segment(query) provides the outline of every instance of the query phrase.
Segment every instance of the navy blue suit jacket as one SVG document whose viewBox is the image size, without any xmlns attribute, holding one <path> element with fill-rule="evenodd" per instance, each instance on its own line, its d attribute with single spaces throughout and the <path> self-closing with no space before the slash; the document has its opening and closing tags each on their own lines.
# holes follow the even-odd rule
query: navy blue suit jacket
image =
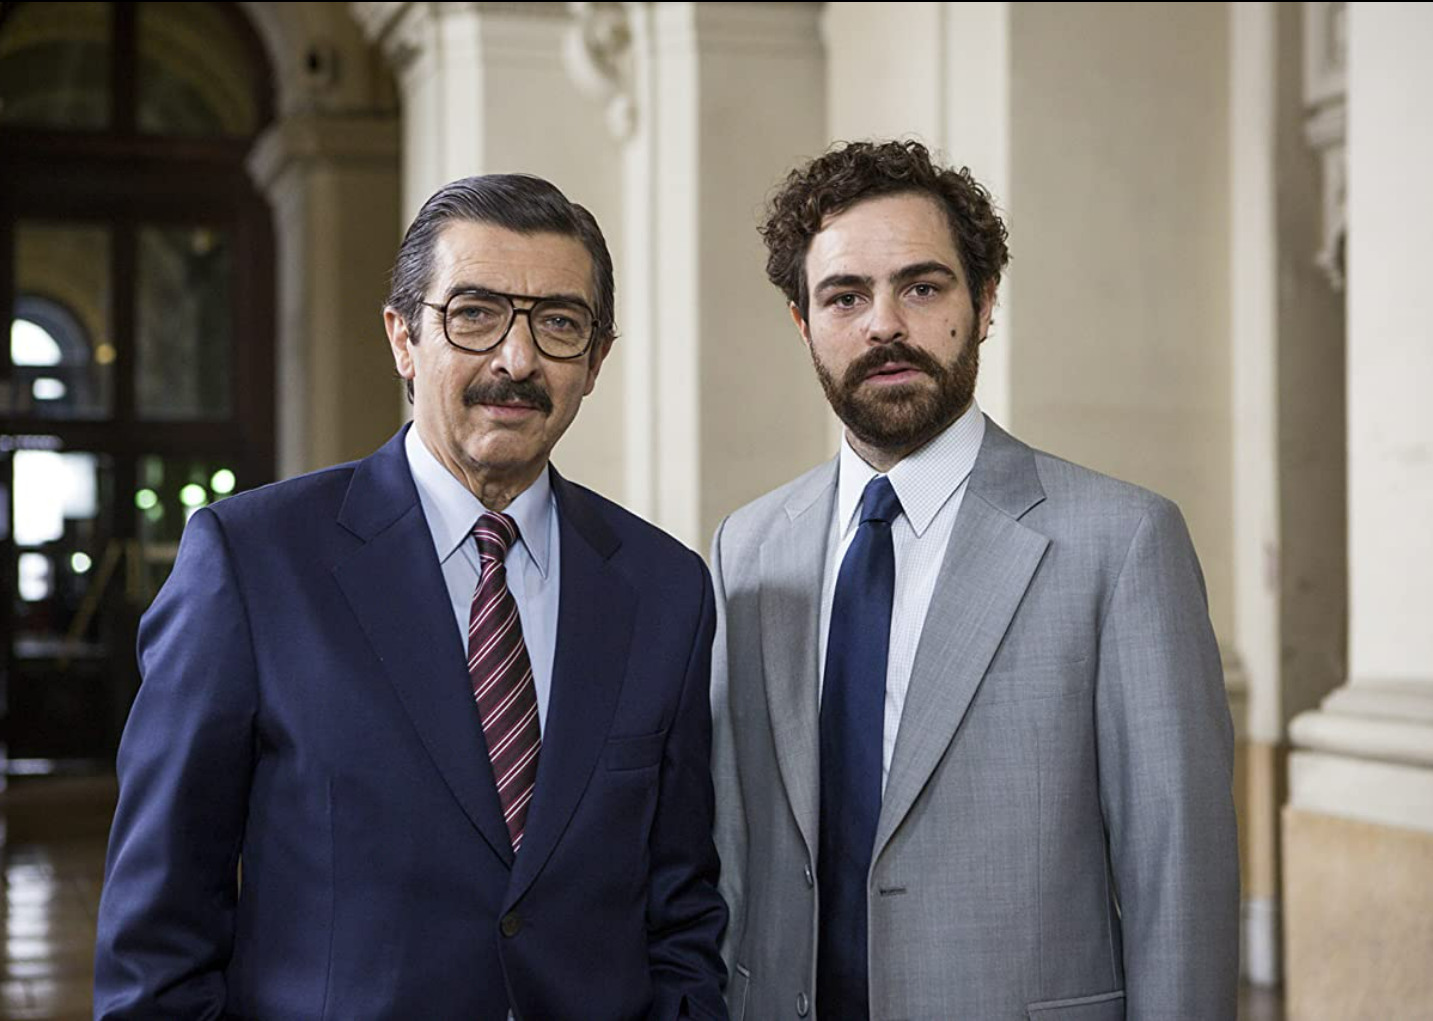
<svg viewBox="0 0 1433 1021">
<path fill-rule="evenodd" d="M 709 661 L 715 614 L 709 576 L 698 555 L 613 504 L 553 474 L 562 541 L 560 607 L 554 674 L 535 791 L 521 853 L 514 860 L 441 571 L 405 456 L 401 433 L 368 459 L 226 499 L 190 519 L 174 571 L 142 623 L 139 644 L 143 680 L 119 752 L 120 799 L 111 836 L 98 928 L 95 999 L 96 1018 L 404 1019 L 482 1021 L 561 1019 L 724 1018 L 718 940 L 726 919 L 711 832 Z"/>
</svg>

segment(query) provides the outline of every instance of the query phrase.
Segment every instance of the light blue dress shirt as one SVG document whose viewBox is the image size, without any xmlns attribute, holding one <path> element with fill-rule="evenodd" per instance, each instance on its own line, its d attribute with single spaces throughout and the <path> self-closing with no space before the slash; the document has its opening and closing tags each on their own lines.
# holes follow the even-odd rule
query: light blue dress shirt
<svg viewBox="0 0 1433 1021">
<path fill-rule="evenodd" d="M 518 607 L 520 622 L 534 677 L 540 725 L 545 732 L 557 632 L 560 589 L 560 545 L 557 509 L 548 468 L 503 511 L 517 523 L 521 539 L 506 553 L 507 581 Z M 405 435 L 406 454 L 447 587 L 457 634 L 466 658 L 471 602 L 481 574 L 472 528 L 486 509 L 472 492 L 438 461 L 419 436 L 416 423 Z"/>
</svg>

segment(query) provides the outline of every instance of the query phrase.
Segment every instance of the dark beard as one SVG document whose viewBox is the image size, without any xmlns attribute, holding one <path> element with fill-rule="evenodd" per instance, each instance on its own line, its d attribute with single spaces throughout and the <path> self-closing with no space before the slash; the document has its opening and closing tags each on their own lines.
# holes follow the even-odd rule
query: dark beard
<svg viewBox="0 0 1433 1021">
<path fill-rule="evenodd" d="M 466 388 L 463 395 L 464 407 L 473 407 L 480 404 L 504 404 L 521 403 L 531 405 L 545 414 L 552 414 L 553 406 L 549 393 L 539 384 L 531 379 L 516 381 L 506 377 L 490 382 L 475 383 Z"/>
<path fill-rule="evenodd" d="M 968 341 L 954 361 L 944 366 L 926 351 L 898 340 L 872 349 L 850 366 L 839 381 L 821 364 L 812 346 L 812 359 L 829 404 L 854 437 L 878 450 L 909 452 L 921 447 L 952 423 L 970 404 L 974 396 L 979 364 L 978 343 Z M 931 377 L 937 383 L 934 392 L 919 383 L 884 387 L 864 386 L 869 374 L 892 362 L 903 362 Z"/>
</svg>

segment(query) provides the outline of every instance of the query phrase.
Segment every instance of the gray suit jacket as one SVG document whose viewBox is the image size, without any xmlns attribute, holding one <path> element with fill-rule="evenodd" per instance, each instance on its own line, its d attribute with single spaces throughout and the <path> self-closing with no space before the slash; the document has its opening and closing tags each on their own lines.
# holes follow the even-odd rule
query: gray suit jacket
<svg viewBox="0 0 1433 1021">
<path fill-rule="evenodd" d="M 1237 1008 L 1238 862 L 1232 792 L 1232 726 L 1199 566 L 1179 510 L 1159 496 L 1033 450 L 989 422 L 923 628 L 879 820 L 868 888 L 870 1004 L 872 1021 L 1156 1021 L 1232 1021 Z M 818 607 L 837 469 L 831 461 L 723 521 L 712 550 L 719 617 L 712 677 L 718 846 L 731 919 L 725 943 L 733 1021 L 820 1016 L 813 997 L 818 898 L 813 882 L 818 835 Z"/>
</svg>

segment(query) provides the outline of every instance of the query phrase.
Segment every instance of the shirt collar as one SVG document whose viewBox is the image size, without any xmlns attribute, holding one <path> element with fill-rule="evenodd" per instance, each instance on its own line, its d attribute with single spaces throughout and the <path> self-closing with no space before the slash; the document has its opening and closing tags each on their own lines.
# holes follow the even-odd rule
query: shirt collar
<svg viewBox="0 0 1433 1021">
<path fill-rule="evenodd" d="M 921 536 L 942 508 L 971 473 L 983 439 L 986 420 L 973 399 L 970 407 L 938 436 L 898 463 L 887 474 L 915 535 Z M 837 511 L 843 535 L 853 526 L 865 486 L 879 473 L 856 453 L 843 433 L 839 458 Z"/>
<path fill-rule="evenodd" d="M 417 426 L 412 425 L 405 436 L 405 451 L 440 562 L 446 562 L 468 538 L 476 521 L 487 510 L 472 492 L 440 463 L 419 436 Z M 519 546 L 523 547 L 541 574 L 546 577 L 549 561 L 549 531 L 555 509 L 549 467 L 545 467 L 535 482 L 515 498 L 505 511 L 517 524 L 520 534 Z"/>
</svg>

